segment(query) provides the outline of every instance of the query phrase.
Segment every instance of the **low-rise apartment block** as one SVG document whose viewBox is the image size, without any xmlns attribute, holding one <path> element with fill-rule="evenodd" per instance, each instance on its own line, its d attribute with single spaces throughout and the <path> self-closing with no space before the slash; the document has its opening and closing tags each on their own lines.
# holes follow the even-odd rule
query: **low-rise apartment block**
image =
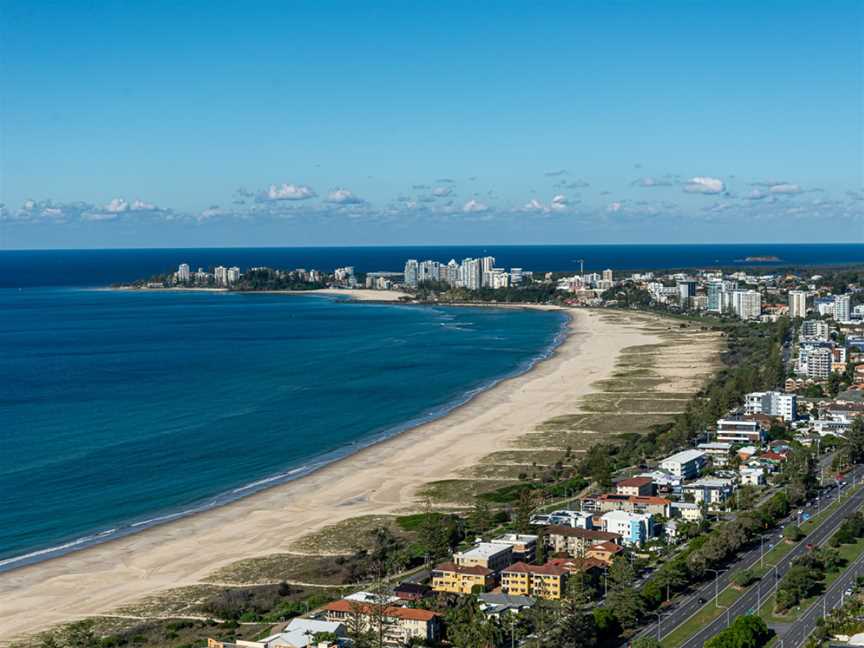
<svg viewBox="0 0 864 648">
<path fill-rule="evenodd" d="M 645 513 L 669 517 L 671 500 L 663 497 L 651 496 L 633 496 L 613 494 L 604 494 L 593 498 L 583 498 L 582 503 L 584 509 L 601 513 L 612 511 L 623 511 L 633 513 Z"/>
<path fill-rule="evenodd" d="M 534 535 L 509 533 L 490 540 L 490 544 L 497 544 L 510 546 L 512 550 L 512 561 L 533 562 L 536 554 L 536 549 L 538 536 Z"/>
<path fill-rule="evenodd" d="M 728 463 L 731 457 L 732 444 L 727 442 L 709 442 L 707 443 L 702 443 L 697 446 L 700 451 L 705 452 L 715 467 L 725 467 Z"/>
<path fill-rule="evenodd" d="M 617 494 L 629 496 L 652 496 L 656 494 L 656 487 L 653 481 L 650 477 L 640 476 L 617 481 L 615 485 Z"/>
<path fill-rule="evenodd" d="M 716 437 L 717 441 L 735 444 L 748 444 L 761 445 L 765 439 L 765 433 L 760 422 L 753 417 L 731 416 L 722 418 L 717 421 Z"/>
<path fill-rule="evenodd" d="M 431 582 L 433 591 L 460 594 L 470 594 L 476 592 L 483 592 L 493 588 L 495 584 L 495 572 L 485 567 L 479 566 L 462 566 L 449 562 L 438 564 L 432 571 Z"/>
<path fill-rule="evenodd" d="M 549 563 L 542 565 L 534 565 L 518 562 L 502 570 L 501 576 L 501 590 L 508 594 L 537 597 L 549 600 L 559 600 L 564 590 L 565 581 L 568 570 L 562 566 Z"/>
<path fill-rule="evenodd" d="M 705 465 L 707 461 L 705 453 L 701 450 L 689 449 L 672 455 L 663 460 L 660 465 L 662 469 L 681 479 L 690 479 L 698 476 Z"/>
<path fill-rule="evenodd" d="M 630 545 L 640 546 L 654 536 L 654 524 L 652 516 L 647 514 L 632 513 L 615 509 L 601 516 L 603 530 L 621 536 L 623 543 Z"/>
<path fill-rule="evenodd" d="M 552 526 L 546 528 L 546 540 L 553 552 L 558 553 L 565 553 L 571 556 L 579 558 L 586 557 L 586 553 L 593 545 L 605 542 L 619 543 L 620 539 L 619 535 L 602 531 L 558 526 Z"/>
<path fill-rule="evenodd" d="M 513 562 L 513 544 L 509 543 L 479 543 L 467 551 L 453 553 L 453 561 L 457 566 L 468 567 L 480 566 L 497 572 Z"/>
<path fill-rule="evenodd" d="M 711 478 L 705 478 L 686 484 L 683 488 L 684 492 L 692 494 L 695 503 L 699 504 L 706 503 L 709 508 L 716 509 L 731 496 L 734 488 L 734 483 L 731 479 Z"/>
<path fill-rule="evenodd" d="M 349 625 L 359 619 L 361 628 L 373 629 L 377 619 L 383 619 L 385 632 L 384 643 L 388 646 L 403 646 L 414 640 L 433 642 L 441 638 L 441 629 L 440 614 L 423 609 L 391 606 L 380 608 L 367 604 L 361 604 L 343 599 L 327 604 L 324 609 L 327 620 Z"/>
</svg>

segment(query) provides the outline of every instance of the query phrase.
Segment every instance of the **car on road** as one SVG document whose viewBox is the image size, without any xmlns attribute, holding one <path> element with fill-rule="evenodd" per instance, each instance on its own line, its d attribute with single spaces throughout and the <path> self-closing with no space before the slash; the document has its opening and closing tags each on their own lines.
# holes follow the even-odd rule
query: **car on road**
<svg viewBox="0 0 864 648">
<path fill-rule="evenodd" d="M 699 597 L 698 599 L 698 603 L 701 605 L 705 604 L 706 602 L 706 601 L 703 597 Z"/>
</svg>

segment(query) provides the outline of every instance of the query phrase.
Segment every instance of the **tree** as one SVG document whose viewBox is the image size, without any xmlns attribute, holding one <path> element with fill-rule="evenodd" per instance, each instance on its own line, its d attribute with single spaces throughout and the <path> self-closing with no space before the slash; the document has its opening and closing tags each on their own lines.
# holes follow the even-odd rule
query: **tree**
<svg viewBox="0 0 864 648">
<path fill-rule="evenodd" d="M 635 570 L 626 558 L 618 557 L 609 568 L 609 592 L 607 598 L 607 605 L 624 628 L 632 628 L 636 626 L 644 612 L 644 602 L 638 591 L 634 589 L 632 585 L 636 578 Z"/>
<path fill-rule="evenodd" d="M 704 648 L 759 648 L 765 645 L 772 634 L 763 619 L 753 614 L 737 617 L 730 627 L 722 631 L 704 644 Z"/>
<path fill-rule="evenodd" d="M 746 569 L 737 572 L 733 575 L 732 580 L 735 587 L 742 589 L 746 588 L 756 580 L 756 577 L 750 569 Z"/>
<path fill-rule="evenodd" d="M 531 529 L 530 521 L 534 508 L 534 501 L 530 491 L 523 490 L 520 495 L 513 513 L 513 520 L 517 533 L 528 533 Z"/>
<path fill-rule="evenodd" d="M 797 525 L 792 524 L 788 524 L 783 530 L 783 535 L 784 539 L 788 542 L 796 542 L 800 540 L 804 537 L 803 533 Z"/>
<path fill-rule="evenodd" d="M 584 573 L 580 572 L 569 576 L 567 592 L 560 605 L 560 613 L 550 633 L 555 646 L 563 648 L 587 648 L 596 644 L 597 630 L 594 616 L 586 607 L 590 601 L 590 597 L 584 583 Z"/>
<path fill-rule="evenodd" d="M 630 645 L 631 648 L 662 648 L 662 644 L 659 643 L 656 638 L 652 637 L 643 636 L 636 639 L 631 642 Z"/>
<path fill-rule="evenodd" d="M 460 598 L 455 608 L 447 614 L 447 638 L 453 645 L 462 648 L 486 648 L 497 645 L 501 641 L 502 633 L 500 627 L 486 618 L 485 614 L 480 609 L 476 596 Z"/>
<path fill-rule="evenodd" d="M 469 517 L 469 524 L 472 531 L 477 535 L 482 535 L 492 526 L 492 517 L 489 504 L 478 498 L 475 501 L 474 507 Z"/>
<path fill-rule="evenodd" d="M 861 417 L 856 417 L 849 431 L 846 436 L 849 460 L 855 464 L 864 462 L 864 419 Z"/>
</svg>

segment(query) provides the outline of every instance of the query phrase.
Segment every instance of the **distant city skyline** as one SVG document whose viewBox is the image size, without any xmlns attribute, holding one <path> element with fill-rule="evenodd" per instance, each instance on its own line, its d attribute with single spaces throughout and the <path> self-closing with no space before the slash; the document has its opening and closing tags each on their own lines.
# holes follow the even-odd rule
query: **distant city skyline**
<svg viewBox="0 0 864 648">
<path fill-rule="evenodd" d="M 579 3 L 471 5 L 443 2 L 432 8 L 399 3 L 257 3 L 253 6 L 201 3 L 135 5 L 115 2 L 40 4 L 9 0 L 0 15 L 0 84 L 0 249 L 47 248 L 459 244 L 826 242 L 864 242 L 864 128 L 862 124 L 862 6 L 858 3 Z"/>
</svg>

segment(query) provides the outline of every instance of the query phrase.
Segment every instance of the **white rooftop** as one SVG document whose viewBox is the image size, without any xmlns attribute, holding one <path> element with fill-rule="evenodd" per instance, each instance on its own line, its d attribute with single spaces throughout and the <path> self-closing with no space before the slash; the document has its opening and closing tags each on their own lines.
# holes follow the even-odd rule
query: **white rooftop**
<svg viewBox="0 0 864 648">
<path fill-rule="evenodd" d="M 697 487 L 718 488 L 724 488 L 732 485 L 733 481 L 729 479 L 707 478 L 702 478 L 685 485 L 685 488 Z"/>
<path fill-rule="evenodd" d="M 614 519 L 621 521 L 634 519 L 647 520 L 651 518 L 651 514 L 644 514 L 632 513 L 625 511 L 616 510 L 608 512 L 601 516 L 601 519 L 605 520 Z"/>
<path fill-rule="evenodd" d="M 690 502 L 672 502 L 671 506 L 672 508 L 685 509 L 689 510 L 702 508 L 698 504 Z"/>
<path fill-rule="evenodd" d="M 727 442 L 708 442 L 706 443 L 702 443 L 697 446 L 700 450 L 715 450 L 726 451 L 731 450 L 732 444 Z"/>
<path fill-rule="evenodd" d="M 471 549 L 463 552 L 457 552 L 457 554 L 463 557 L 482 558 L 487 558 L 498 554 L 505 551 L 509 548 L 510 545 L 490 542 L 490 543 L 483 542 L 476 545 Z"/>
<path fill-rule="evenodd" d="M 316 633 L 323 633 L 344 634 L 344 627 L 342 623 L 300 618 L 295 618 L 288 625 L 284 631 L 261 640 L 261 644 L 269 648 L 289 647 L 294 648 L 304 648 L 313 645 L 313 638 Z"/>
<path fill-rule="evenodd" d="M 672 455 L 664 459 L 662 463 L 672 462 L 677 463 L 686 463 L 705 456 L 704 451 L 693 449 L 688 449 Z"/>
<path fill-rule="evenodd" d="M 344 597 L 347 600 L 363 603 L 370 603 L 374 604 L 387 603 L 392 603 L 402 600 L 397 597 L 389 596 L 363 591 L 359 591 Z"/>
<path fill-rule="evenodd" d="M 538 541 L 538 536 L 535 535 L 525 534 L 507 533 L 491 540 L 489 544 L 525 544 Z"/>
</svg>

